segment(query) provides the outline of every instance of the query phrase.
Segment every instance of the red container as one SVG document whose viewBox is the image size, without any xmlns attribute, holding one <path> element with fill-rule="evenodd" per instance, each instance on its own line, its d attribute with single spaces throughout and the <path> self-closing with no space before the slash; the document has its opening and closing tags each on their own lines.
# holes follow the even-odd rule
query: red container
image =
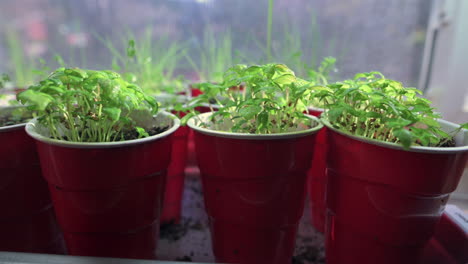
<svg viewBox="0 0 468 264">
<path fill-rule="evenodd" d="M 190 130 L 188 138 L 188 162 L 187 162 L 189 166 L 198 167 L 198 165 L 195 151 L 194 136 L 194 132 L 192 132 L 192 129 L 188 129 Z M 217 105 L 211 105 L 211 109 L 209 105 L 205 105 L 203 106 L 199 106 L 194 109 L 200 113 L 206 113 L 211 112 L 212 107 L 214 111 L 217 111 L 218 107 Z"/>
<path fill-rule="evenodd" d="M 182 126 L 177 129 L 172 138 L 172 147 L 171 162 L 168 169 L 164 199 L 164 204 L 161 216 L 161 223 L 179 223 L 181 216 L 181 210 L 183 193 L 185 176 L 185 169 L 187 165 L 188 138 L 190 130 L 187 126 Z M 172 112 L 179 117 L 183 117 L 186 114 L 182 112 Z"/>
<path fill-rule="evenodd" d="M 192 118 L 187 124 L 194 130 L 197 157 L 202 179 L 205 205 L 210 221 L 213 249 L 216 261 L 226 263 L 256 264 L 261 263 L 277 264 L 290 263 L 295 245 L 295 238 L 299 221 L 302 215 L 306 196 L 306 173 L 309 168 L 312 157 L 315 137 L 322 124 L 312 129 L 288 134 L 265 135 L 238 134 L 204 129 L 194 125 L 196 118 Z M 207 118 L 211 113 L 200 114 L 201 119 Z"/>
<path fill-rule="evenodd" d="M 62 235 L 58 227 L 49 194 L 47 183 L 42 179 L 39 161 L 33 140 L 27 136 L 24 130 L 25 124 L 0 127 L 0 144 L 2 148 L 0 154 L 0 251 L 12 251 L 65 254 Z M 4 111 L 10 111 L 10 107 Z"/>
<path fill-rule="evenodd" d="M 307 174 L 308 180 L 309 195 L 311 207 L 312 224 L 317 231 L 323 233 L 325 229 L 325 219 L 326 205 L 325 201 L 326 193 L 326 157 L 327 153 L 326 136 L 326 129 L 325 127 L 318 132 L 315 144 L 313 160 L 312 161 L 311 167 Z M 323 113 L 323 109 L 309 108 L 308 113 L 314 116 L 319 117 Z"/>
<path fill-rule="evenodd" d="M 457 207 L 453 205 L 448 205 L 436 228 L 434 236 L 426 246 L 423 259 L 421 263 L 428 264 L 464 264 L 468 263 L 468 215 L 462 211 Z"/>
<path fill-rule="evenodd" d="M 456 188 L 468 159 L 468 135 L 459 134 L 456 141 L 463 147 L 443 148 L 413 147 L 408 152 L 396 144 L 386 143 L 345 134 L 336 130 L 324 121 L 328 129 L 327 135 L 329 150 L 327 164 L 327 174 L 328 178 L 327 195 L 326 251 L 328 264 L 354 263 L 407 264 L 419 263 L 424 247 L 431 237 L 443 211 L 449 195 Z M 443 127 L 448 131 L 453 131 L 456 125 L 440 120 Z"/>
<path fill-rule="evenodd" d="M 179 126 L 179 121 L 175 116 L 162 112 L 155 123 L 164 122 L 170 126 L 168 130 L 160 134 L 142 139 L 107 143 L 80 143 L 55 140 L 38 134 L 36 129 L 41 129 L 38 124 L 27 124 L 26 132 L 35 139 L 42 167 L 42 172 L 49 185 L 59 224 L 64 232 L 68 250 L 71 255 L 102 256 L 111 257 L 154 259 L 159 228 L 159 223 L 167 169 L 170 162 L 172 141 L 171 136 Z"/>
</svg>

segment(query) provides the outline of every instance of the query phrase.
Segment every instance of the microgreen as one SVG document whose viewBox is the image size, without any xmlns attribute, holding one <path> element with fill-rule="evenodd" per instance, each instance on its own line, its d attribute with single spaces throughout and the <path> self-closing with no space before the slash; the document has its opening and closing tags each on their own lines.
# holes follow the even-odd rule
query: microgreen
<svg viewBox="0 0 468 264">
<path fill-rule="evenodd" d="M 327 85 L 330 78 L 330 76 L 331 72 L 335 70 L 336 59 L 333 57 L 325 57 L 321 63 L 320 64 L 317 70 L 316 70 L 312 68 L 308 69 L 308 72 L 309 80 L 314 82 L 315 84 L 320 85 Z"/>
<path fill-rule="evenodd" d="M 39 117 L 38 121 L 48 129 L 52 138 L 77 142 L 107 142 L 124 140 L 123 134 L 127 131 L 136 130 L 141 137 L 147 136 L 146 132 L 138 127 L 135 120 L 137 114 L 151 116 L 157 112 L 158 108 L 155 99 L 143 93 L 139 87 L 126 81 L 117 73 L 110 71 L 85 70 L 77 68 L 59 68 L 48 77 L 37 84 L 29 87 L 26 91 L 19 93 L 17 97 L 20 102 L 28 106 L 29 110 L 37 111 Z"/>
<path fill-rule="evenodd" d="M 26 57 L 23 49 L 22 48 L 20 37 L 14 30 L 6 30 L 5 33 L 6 47 L 8 51 L 9 59 L 12 63 L 11 74 L 12 79 L 15 80 L 15 85 L 19 87 L 24 87 L 32 83 L 34 79 L 31 66 L 33 66 L 34 62 Z"/>
<path fill-rule="evenodd" d="M 308 69 L 308 79 L 316 85 L 327 85 L 329 81 L 330 77 L 330 74 L 335 68 L 336 59 L 332 57 L 325 57 L 318 68 L 316 70 L 312 68 Z M 316 98 L 312 98 L 309 102 L 309 106 L 312 106 L 318 108 L 322 108 L 324 107 L 322 102 Z"/>
<path fill-rule="evenodd" d="M 0 77 L 0 89 L 3 89 L 5 87 L 5 83 L 9 82 L 10 81 L 10 77 L 6 74 L 2 74 Z"/>
<path fill-rule="evenodd" d="M 222 32 L 215 33 L 209 26 L 204 31 L 202 42 L 196 47 L 195 52 L 191 53 L 198 55 L 196 60 L 194 55 L 184 54 L 186 60 L 195 72 L 196 71 L 202 81 L 221 82 L 223 77 L 223 73 L 229 66 L 233 65 L 235 59 L 232 43 L 233 42 L 231 34 L 229 30 Z M 196 62 L 198 58 L 199 63 Z"/>
<path fill-rule="evenodd" d="M 0 111 L 0 127 L 13 125 L 27 122 L 32 117 L 32 113 L 23 107 L 11 107 L 19 102 L 15 101 L 16 100 L 11 100 L 7 103 L 11 106 L 5 107 L 1 106 Z M 0 92 L 5 87 L 5 83 L 10 82 L 10 77 L 6 74 L 2 74 L 0 77 Z M 7 95 L 3 93 L 0 93 L 0 99 L 4 99 Z"/>
<path fill-rule="evenodd" d="M 356 135 L 387 142 L 399 143 L 408 148 L 413 145 L 428 146 L 438 146 L 451 136 L 442 130 L 437 120 L 440 116 L 431 106 L 431 102 L 421 96 L 421 91 L 415 88 L 408 88 L 398 81 L 387 79 L 379 72 L 358 73 L 353 79 L 327 85 L 314 87 L 314 96 L 320 100 L 326 109 L 326 118 L 337 129 Z"/>
<path fill-rule="evenodd" d="M 191 100 L 191 105 L 195 107 L 208 103 L 214 99 L 219 109 L 211 115 L 210 124 L 203 124 L 217 130 L 226 130 L 232 132 L 258 134 L 270 134 L 287 132 L 305 128 L 311 121 L 303 114 L 307 109 L 305 102 L 310 98 L 312 83 L 296 77 L 293 71 L 283 64 L 268 64 L 257 66 L 237 65 L 228 69 L 224 74 L 222 84 L 204 83 L 196 85 L 205 93 Z M 242 85 L 245 89 L 231 89 Z M 185 120 L 195 114 L 185 116 Z"/>
<path fill-rule="evenodd" d="M 112 68 L 116 71 L 121 72 L 127 81 L 134 82 L 138 84 L 146 93 L 153 94 L 158 94 L 162 92 L 172 93 L 181 92 L 186 88 L 183 76 L 175 76 L 175 71 L 184 56 L 186 52 L 186 46 L 179 43 L 180 42 L 170 40 L 168 36 L 161 36 L 153 37 L 153 27 L 147 27 L 143 35 L 138 37 L 128 30 L 122 37 L 122 45 L 126 47 L 125 52 L 120 51 L 120 47 L 115 44 L 110 39 L 106 39 L 96 34 L 95 35 L 100 42 L 104 44 L 113 57 L 112 64 Z"/>
</svg>

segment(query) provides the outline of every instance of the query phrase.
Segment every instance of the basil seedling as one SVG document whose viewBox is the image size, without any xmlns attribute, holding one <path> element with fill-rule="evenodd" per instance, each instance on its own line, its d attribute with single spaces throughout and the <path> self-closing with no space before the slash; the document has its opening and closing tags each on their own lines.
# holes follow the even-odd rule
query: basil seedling
<svg viewBox="0 0 468 264">
<path fill-rule="evenodd" d="M 154 98 L 147 95 L 136 85 L 126 81 L 117 73 L 110 71 L 85 70 L 76 68 L 59 68 L 48 77 L 37 84 L 29 87 L 26 91 L 19 93 L 17 97 L 20 102 L 27 105 L 29 109 L 38 113 L 38 122 L 47 127 L 52 138 L 77 142 L 105 142 L 125 140 L 128 133 L 138 133 L 138 137 L 148 136 L 147 131 L 137 126 L 135 112 L 142 119 L 141 115 L 152 116 L 158 111 L 158 105 Z"/>
<path fill-rule="evenodd" d="M 265 134 L 282 133 L 304 128 L 311 122 L 304 114 L 307 110 L 306 102 L 310 99 L 313 83 L 303 80 L 295 76 L 294 72 L 285 65 L 281 64 L 251 65 L 237 65 L 228 69 L 223 76 L 223 82 L 219 84 L 205 83 L 197 85 L 204 93 L 191 101 L 192 107 L 200 106 L 214 101 L 219 110 L 211 115 L 211 124 L 204 124 L 214 129 L 240 133 Z M 186 120 L 195 114 L 193 113 L 183 118 Z M 234 89 L 237 87 L 243 87 L 243 89 Z"/>
<path fill-rule="evenodd" d="M 3 89 L 5 85 L 5 83 L 10 81 L 10 79 L 8 75 L 6 74 L 2 74 L 0 78 L 0 89 Z"/>
<path fill-rule="evenodd" d="M 441 146 L 451 138 L 449 134 L 443 131 L 437 119 L 441 117 L 431 106 L 431 102 L 420 96 L 422 92 L 418 89 L 405 87 L 398 81 L 387 79 L 379 72 L 358 73 L 353 79 L 324 86 L 314 87 L 314 97 L 318 98 L 327 110 L 326 117 L 335 128 L 356 135 L 387 142 L 399 143 L 408 148 L 413 145 L 422 146 Z M 466 127 L 465 123 L 462 127 Z"/>
</svg>

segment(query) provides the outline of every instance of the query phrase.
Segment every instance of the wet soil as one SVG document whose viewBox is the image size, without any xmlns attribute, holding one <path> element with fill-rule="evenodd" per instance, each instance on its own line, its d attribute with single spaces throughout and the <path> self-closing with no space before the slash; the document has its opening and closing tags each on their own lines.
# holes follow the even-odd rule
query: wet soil
<svg viewBox="0 0 468 264">
<path fill-rule="evenodd" d="M 123 135 L 124 139 L 125 140 L 129 140 L 138 139 L 139 137 L 139 135 L 136 129 L 132 129 L 134 130 L 125 131 Z M 156 135 L 162 133 L 168 129 L 169 127 L 167 126 L 165 127 L 155 127 L 151 128 L 149 131 L 145 131 L 151 136 Z"/>
<path fill-rule="evenodd" d="M 440 144 L 435 147 L 454 147 L 456 146 L 454 138 L 450 138 L 449 140 L 444 141 Z"/>
<path fill-rule="evenodd" d="M 10 117 L 12 116 L 0 116 L 0 127 L 10 126 L 19 124 L 26 123 L 31 119 L 29 118 L 21 118 L 21 119 Z"/>
<path fill-rule="evenodd" d="M 160 238 L 167 240 L 171 242 L 174 242 L 179 240 L 186 235 L 189 230 L 197 230 L 199 231 L 204 229 L 204 227 L 199 220 L 195 220 L 191 218 L 183 218 L 180 223 L 176 223 L 172 222 L 161 224 L 160 229 Z"/>
</svg>

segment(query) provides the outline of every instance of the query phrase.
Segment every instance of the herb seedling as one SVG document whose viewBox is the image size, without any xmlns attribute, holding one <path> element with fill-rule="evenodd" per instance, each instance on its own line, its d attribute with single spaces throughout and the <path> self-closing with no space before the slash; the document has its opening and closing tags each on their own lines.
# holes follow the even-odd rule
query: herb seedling
<svg viewBox="0 0 468 264">
<path fill-rule="evenodd" d="M 314 96 L 322 102 L 326 109 L 326 118 L 335 128 L 355 135 L 387 142 L 399 143 L 408 149 L 411 145 L 428 146 L 439 146 L 452 137 L 442 130 L 437 120 L 441 116 L 434 112 L 430 100 L 420 97 L 421 91 L 414 88 L 406 88 L 399 82 L 387 79 L 380 72 L 358 73 L 354 79 L 328 85 L 315 87 Z M 468 126 L 464 123 L 463 127 Z"/>
<path fill-rule="evenodd" d="M 316 85 L 327 85 L 330 78 L 330 74 L 335 68 L 336 59 L 332 57 L 325 57 L 323 61 L 320 64 L 320 65 L 317 70 L 311 69 L 308 70 L 308 72 L 309 80 L 315 84 Z M 316 98 L 312 98 L 309 102 L 309 105 L 315 107 L 319 108 L 323 108 L 324 107 L 323 103 Z"/>
<path fill-rule="evenodd" d="M 195 52 L 190 53 L 198 55 L 195 57 L 188 54 L 184 54 L 187 62 L 198 75 L 201 80 L 218 83 L 222 81 L 223 73 L 225 69 L 234 64 L 235 58 L 234 54 L 232 37 L 230 31 L 214 33 L 214 31 L 209 27 L 205 28 L 202 42 L 196 48 Z M 197 60 L 200 63 L 196 63 Z"/>
<path fill-rule="evenodd" d="M 1 108 L 0 111 L 0 127 L 14 125 L 24 123 L 31 119 L 33 113 L 32 113 L 23 107 L 10 107 L 19 103 L 13 100 L 8 101 L 9 107 Z M 6 74 L 2 74 L 0 78 L 0 90 L 4 89 L 5 83 L 10 82 L 10 77 Z M 0 94 L 0 100 L 7 96 L 4 94 Z"/>
<path fill-rule="evenodd" d="M 6 74 L 2 74 L 0 78 L 0 89 L 3 89 L 5 87 L 5 83 L 9 82 L 10 81 L 10 77 Z"/>
<path fill-rule="evenodd" d="M 308 70 L 308 72 L 309 80 L 313 82 L 317 85 L 327 85 L 330 78 L 330 73 L 335 70 L 336 59 L 333 57 L 325 57 L 321 63 L 317 70 L 311 69 Z"/>
<path fill-rule="evenodd" d="M 157 94 L 164 92 L 175 94 L 184 90 L 185 88 L 183 76 L 175 76 L 175 71 L 186 52 L 186 46 L 176 41 L 171 41 L 168 36 L 163 36 L 153 37 L 153 28 L 147 27 L 142 37 L 137 39 L 133 33 L 128 30 L 122 38 L 122 44 L 126 46 L 125 52 L 121 52 L 118 46 L 114 44 L 111 40 L 103 38 L 96 34 L 97 39 L 106 46 L 113 57 L 112 62 L 112 68 L 116 71 L 121 72 L 124 77 L 127 81 L 137 83 L 142 88 L 144 92 L 151 94 Z"/>
<path fill-rule="evenodd" d="M 59 68 L 47 78 L 32 86 L 18 95 L 18 100 L 27 106 L 29 110 L 37 111 L 39 116 L 38 121 L 48 129 L 52 138 L 77 142 L 105 142 L 126 140 L 126 133 L 136 131 L 139 137 L 149 136 L 146 130 L 137 126 L 136 119 L 149 118 L 158 111 L 158 107 L 154 98 L 144 94 L 139 87 L 122 79 L 120 75 L 111 71 L 84 70 L 76 68 Z"/>
<path fill-rule="evenodd" d="M 225 72 L 223 78 L 223 82 L 219 84 L 205 83 L 198 85 L 205 93 L 191 100 L 191 105 L 194 107 L 205 104 L 214 99 L 219 109 L 211 115 L 210 124 L 203 124 L 214 129 L 240 133 L 263 134 L 283 133 L 307 128 L 311 121 L 303 114 L 307 109 L 305 102 L 310 99 L 312 83 L 296 77 L 293 71 L 283 64 L 267 64 L 259 66 L 236 65 Z M 244 90 L 239 91 L 231 88 L 244 85 Z M 194 114 L 185 116 L 185 120 Z"/>
</svg>

